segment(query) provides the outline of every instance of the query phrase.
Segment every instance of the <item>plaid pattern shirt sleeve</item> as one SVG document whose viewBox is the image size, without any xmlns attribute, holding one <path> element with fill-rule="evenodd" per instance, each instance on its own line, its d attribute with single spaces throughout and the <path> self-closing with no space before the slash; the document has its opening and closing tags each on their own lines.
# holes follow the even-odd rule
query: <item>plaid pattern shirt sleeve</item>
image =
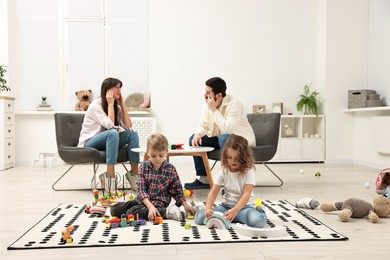
<svg viewBox="0 0 390 260">
<path fill-rule="evenodd" d="M 141 202 L 144 198 L 148 198 L 153 205 L 157 208 L 166 208 L 170 203 L 172 198 L 176 199 L 176 203 L 179 207 L 185 199 L 183 193 L 183 189 L 181 185 L 181 182 L 175 167 L 171 164 L 165 161 L 160 168 L 156 171 L 149 160 L 140 166 L 138 179 L 137 184 L 139 191 L 137 198 L 137 202 Z"/>
</svg>

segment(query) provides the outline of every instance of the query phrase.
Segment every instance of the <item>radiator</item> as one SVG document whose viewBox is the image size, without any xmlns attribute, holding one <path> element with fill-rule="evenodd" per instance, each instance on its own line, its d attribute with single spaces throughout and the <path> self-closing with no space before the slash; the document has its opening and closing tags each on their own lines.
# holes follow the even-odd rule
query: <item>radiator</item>
<svg viewBox="0 0 390 260">
<path fill-rule="evenodd" d="M 132 117 L 131 119 L 133 124 L 132 128 L 138 132 L 140 144 L 140 147 L 146 147 L 146 143 L 148 136 L 152 134 L 153 133 L 157 132 L 157 121 L 155 117 Z"/>
<path fill-rule="evenodd" d="M 390 126 L 390 116 L 379 116 L 377 117 L 372 117 L 372 149 L 380 153 L 390 154 L 390 138 L 389 134 Z"/>
</svg>

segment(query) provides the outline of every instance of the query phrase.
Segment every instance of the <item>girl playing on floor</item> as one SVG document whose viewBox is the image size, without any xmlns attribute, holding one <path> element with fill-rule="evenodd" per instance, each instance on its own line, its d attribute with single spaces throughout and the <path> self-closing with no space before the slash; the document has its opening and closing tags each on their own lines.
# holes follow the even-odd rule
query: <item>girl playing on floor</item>
<svg viewBox="0 0 390 260">
<path fill-rule="evenodd" d="M 267 224 L 267 217 L 263 208 L 259 206 L 255 207 L 253 188 L 255 184 L 253 152 L 245 138 L 237 135 L 231 135 L 226 142 L 222 151 L 221 162 L 222 168 L 214 181 L 214 185 L 208 195 L 205 210 L 199 210 L 194 217 L 197 224 L 204 224 L 204 219 L 212 216 L 215 211 L 223 213 L 227 221 L 232 222 L 237 222 L 245 224 L 251 227 L 262 228 Z M 213 208 L 212 207 L 218 195 L 222 185 L 224 185 L 224 192 L 223 199 L 221 204 Z"/>
</svg>

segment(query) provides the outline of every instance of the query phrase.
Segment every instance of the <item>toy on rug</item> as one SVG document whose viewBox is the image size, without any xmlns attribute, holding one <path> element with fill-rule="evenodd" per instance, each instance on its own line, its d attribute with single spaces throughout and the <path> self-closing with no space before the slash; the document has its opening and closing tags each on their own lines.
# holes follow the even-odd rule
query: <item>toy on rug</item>
<svg viewBox="0 0 390 260">
<path fill-rule="evenodd" d="M 63 230 L 61 234 L 61 238 L 60 242 L 65 243 L 72 243 L 73 241 L 73 237 L 72 239 L 71 233 L 74 229 L 74 227 L 72 226 L 68 226 L 64 232 Z"/>
<path fill-rule="evenodd" d="M 75 94 L 78 100 L 78 101 L 75 106 L 75 111 L 87 111 L 88 107 L 92 100 L 92 90 L 79 90 L 81 91 L 76 91 Z"/>
<path fill-rule="evenodd" d="M 390 198 L 390 168 L 386 168 L 380 172 L 376 180 L 376 192 L 380 195 L 384 195 Z"/>
<path fill-rule="evenodd" d="M 111 206 L 120 202 L 117 198 L 123 198 L 123 200 L 126 200 L 126 196 L 128 193 L 128 189 L 130 193 L 128 197 L 128 200 L 133 200 L 135 196 L 132 191 L 131 186 L 126 180 L 125 176 L 123 176 L 123 183 L 118 189 L 115 193 L 108 194 L 103 191 L 102 190 L 102 195 L 100 198 L 99 194 L 99 190 L 98 188 L 100 183 L 96 183 L 93 187 L 94 201 L 91 205 L 96 205 L 99 201 L 101 206 L 106 207 Z"/>
<path fill-rule="evenodd" d="M 126 214 L 122 214 L 120 219 L 114 216 L 110 219 L 107 218 L 103 219 L 104 223 L 107 225 L 107 229 L 117 228 L 119 227 L 136 226 L 146 225 L 146 220 L 142 218 L 137 218 L 136 220 L 133 214 L 130 214 L 126 216 Z"/>
<path fill-rule="evenodd" d="M 235 230 L 236 230 L 238 234 L 244 235 L 250 237 L 267 237 L 265 238 L 274 237 L 279 237 L 283 236 L 287 234 L 285 226 L 279 226 L 259 228 L 250 227 L 244 224 L 238 223 L 236 223 L 236 225 Z"/>
<path fill-rule="evenodd" d="M 215 211 L 212 216 L 211 215 L 208 219 L 207 217 L 205 218 L 203 223 L 205 224 L 207 228 L 212 229 L 210 228 L 219 229 L 230 229 L 231 223 L 228 221 L 226 219 L 223 213 L 221 212 Z"/>
<path fill-rule="evenodd" d="M 339 211 L 339 219 L 343 222 L 347 222 L 351 218 L 365 218 L 367 215 L 371 223 L 377 223 L 379 220 L 379 218 L 387 218 L 390 214 L 390 204 L 389 199 L 385 196 L 380 195 L 375 198 L 372 203 L 356 198 L 351 198 L 346 200 L 342 202 L 330 203 L 325 203 L 320 205 L 320 209 L 325 212 Z"/>
<path fill-rule="evenodd" d="M 154 220 L 154 224 L 162 224 L 163 222 L 163 217 L 159 216 L 156 216 Z"/>
<path fill-rule="evenodd" d="M 312 209 L 318 208 L 317 207 L 321 204 L 318 201 L 311 198 L 304 198 L 299 200 L 298 200 L 295 205 L 295 207 L 299 208 Z"/>
</svg>

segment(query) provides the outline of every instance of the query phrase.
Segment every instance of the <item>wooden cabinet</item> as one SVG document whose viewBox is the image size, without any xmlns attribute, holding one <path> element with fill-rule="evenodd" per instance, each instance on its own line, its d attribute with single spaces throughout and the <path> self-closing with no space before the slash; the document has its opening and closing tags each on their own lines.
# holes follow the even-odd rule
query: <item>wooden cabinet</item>
<svg viewBox="0 0 390 260">
<path fill-rule="evenodd" d="M 0 125 L 3 126 L 0 136 L 0 148 L 1 152 L 0 159 L 0 170 L 5 170 L 15 166 L 15 125 L 14 102 L 14 98 L 10 97 L 0 96 L 0 105 L 1 109 L 0 114 Z"/>
<path fill-rule="evenodd" d="M 271 161 L 276 162 L 323 162 L 325 159 L 325 117 L 322 115 L 317 116 L 313 115 L 282 115 L 281 120 L 279 143 L 277 153 Z"/>
</svg>

